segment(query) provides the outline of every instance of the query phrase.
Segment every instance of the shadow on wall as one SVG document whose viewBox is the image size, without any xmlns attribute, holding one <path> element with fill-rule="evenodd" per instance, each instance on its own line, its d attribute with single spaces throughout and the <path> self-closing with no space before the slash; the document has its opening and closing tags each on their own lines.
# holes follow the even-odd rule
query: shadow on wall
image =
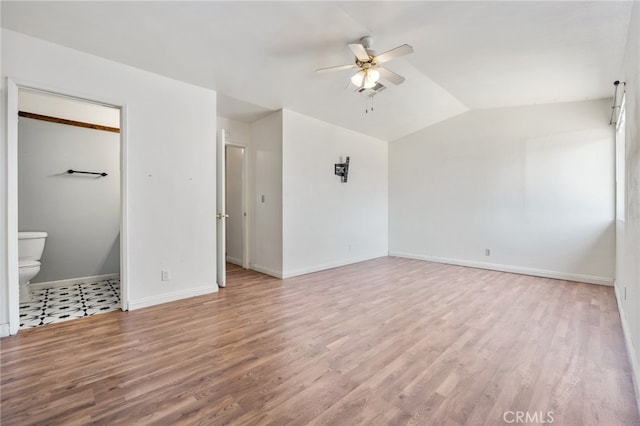
<svg viewBox="0 0 640 426">
<path fill-rule="evenodd" d="M 105 275 L 110 274 L 117 270 L 119 271 L 120 257 L 120 233 L 118 233 L 108 253 L 97 274 L 98 275 Z"/>
<path fill-rule="evenodd" d="M 615 220 L 611 223 L 604 225 L 600 233 L 596 235 L 593 232 L 595 225 L 588 226 L 592 234 L 585 232 L 579 236 L 590 236 L 591 238 L 585 240 L 582 247 L 576 247 L 575 252 L 575 259 L 569 270 L 583 271 L 584 274 L 610 279 L 612 286 L 615 273 L 615 258 L 611 256 L 600 256 L 597 254 L 608 253 L 615 249 L 615 240 L 616 236 L 615 232 Z"/>
</svg>

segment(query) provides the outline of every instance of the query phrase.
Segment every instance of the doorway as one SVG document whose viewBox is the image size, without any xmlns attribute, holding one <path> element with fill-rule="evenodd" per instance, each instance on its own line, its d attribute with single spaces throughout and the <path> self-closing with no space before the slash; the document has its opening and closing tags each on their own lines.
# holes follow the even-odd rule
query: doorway
<svg viewBox="0 0 640 426">
<path fill-rule="evenodd" d="M 226 144 L 225 149 L 225 184 L 226 212 L 228 216 L 226 224 L 226 255 L 227 271 L 236 270 L 238 266 L 247 269 L 246 239 L 247 229 L 246 192 L 245 147 L 231 144 Z"/>
<path fill-rule="evenodd" d="M 124 130 L 120 124 L 125 114 L 124 107 L 55 93 L 10 81 L 8 87 L 8 166 L 8 234 L 9 240 L 7 258 L 11 272 L 9 276 L 9 334 L 15 334 L 20 329 L 88 316 L 117 309 L 127 310 L 127 292 L 125 216 L 125 143 Z M 39 270 L 26 284 L 24 271 L 26 231 L 41 231 L 37 235 L 45 236 L 41 259 L 33 259 Z M 44 299 L 52 306 L 41 305 Z M 104 114 L 115 118 L 111 122 Z"/>
<path fill-rule="evenodd" d="M 217 284 L 223 289 L 226 285 L 227 271 L 237 271 L 241 268 L 248 270 L 249 260 L 248 203 L 247 197 L 248 189 L 247 147 L 230 139 L 231 134 L 228 129 L 221 128 L 217 141 L 217 192 L 216 196 L 217 212 L 216 218 L 217 224 L 216 262 L 217 268 Z"/>
</svg>

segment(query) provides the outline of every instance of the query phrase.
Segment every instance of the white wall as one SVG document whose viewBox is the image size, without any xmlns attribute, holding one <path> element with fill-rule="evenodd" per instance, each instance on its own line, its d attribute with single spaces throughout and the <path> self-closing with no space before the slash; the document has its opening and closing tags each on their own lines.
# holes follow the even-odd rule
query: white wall
<svg viewBox="0 0 640 426">
<path fill-rule="evenodd" d="M 242 228 L 244 220 L 243 209 L 243 166 L 244 148 L 228 145 L 226 148 L 226 175 L 225 179 L 226 187 L 226 212 L 229 216 L 226 220 L 226 259 L 230 262 L 242 266 L 243 264 L 243 230 Z"/>
<path fill-rule="evenodd" d="M 218 131 L 225 129 L 227 132 L 227 142 L 237 145 L 248 147 L 251 143 L 251 124 L 218 116 L 217 119 L 217 127 Z"/>
<path fill-rule="evenodd" d="M 19 121 L 18 156 L 18 230 L 23 231 L 44 231 L 48 233 L 39 274 L 30 282 L 35 283 L 119 273 L 120 188 L 120 134 L 21 117 Z M 106 177 L 101 177 L 65 173 L 69 168 L 108 173 Z M 54 115 L 61 118 L 66 116 Z"/>
<path fill-rule="evenodd" d="M 250 268 L 278 277 L 292 276 L 387 255 L 388 192 L 387 175 L 387 143 L 289 110 L 282 110 L 271 114 L 248 125 L 237 121 L 219 118 L 218 128 L 230 130 L 230 142 L 247 147 L 249 204 L 247 208 L 250 226 Z M 333 165 L 347 155 L 351 156 L 351 168 L 349 182 L 344 184 L 333 173 Z M 229 240 L 228 252 L 231 257 L 235 243 Z"/>
<path fill-rule="evenodd" d="M 633 7 L 625 54 L 625 61 L 620 80 L 627 82 L 626 105 L 626 216 L 625 222 L 617 221 L 617 249 L 618 259 L 616 271 L 616 294 L 635 377 L 636 397 L 640 407 L 640 3 L 636 2 Z"/>
<path fill-rule="evenodd" d="M 614 219 L 614 153 L 613 130 L 609 125 L 610 100 L 471 111 L 390 143 L 390 254 L 396 255 L 610 285 L 613 281 L 615 244 Z M 491 250 L 491 257 L 484 256 L 487 248 Z"/>
<path fill-rule="evenodd" d="M 177 81 L 7 30 L 2 31 L 2 76 L 83 98 L 126 106 L 126 116 L 122 126 L 126 131 L 126 198 L 129 300 L 130 309 L 200 294 L 217 291 L 215 261 L 215 196 L 216 92 Z M 0 323 L 6 323 L 8 306 L 3 298 Z M 161 269 L 170 269 L 172 280 L 161 282 Z M 3 132 L 3 147 L 8 142 Z M 2 169 L 6 170 L 6 156 Z M 2 288 L 7 285 L 3 279 Z"/>
<path fill-rule="evenodd" d="M 388 192 L 387 173 L 387 143 L 383 141 L 288 110 L 283 110 L 283 276 L 292 276 L 387 255 Z M 347 183 L 342 183 L 340 177 L 334 175 L 334 164 L 343 160 L 350 155 L 350 167 Z"/>
<path fill-rule="evenodd" d="M 282 111 L 277 111 L 251 124 L 251 148 L 249 156 L 249 165 L 251 172 L 250 204 L 252 213 L 250 234 L 251 238 L 250 268 L 277 277 L 282 277 L 283 233 L 282 182 L 283 171 L 282 146 L 283 129 L 282 124 Z"/>
</svg>

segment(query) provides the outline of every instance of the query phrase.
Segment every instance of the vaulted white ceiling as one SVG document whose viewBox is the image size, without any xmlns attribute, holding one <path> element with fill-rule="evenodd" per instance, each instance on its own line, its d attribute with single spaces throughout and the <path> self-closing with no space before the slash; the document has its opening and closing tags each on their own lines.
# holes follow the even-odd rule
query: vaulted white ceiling
<svg viewBox="0 0 640 426">
<path fill-rule="evenodd" d="M 470 109 L 501 107 L 604 98 L 613 95 L 613 81 L 619 78 L 632 1 L 508 2 L 397 2 L 244 2 L 201 1 L 191 2 L 142 1 L 124 2 L 21 2 L 1 1 L 3 27 L 183 81 L 219 91 L 219 114 L 249 122 L 269 110 L 286 108 L 386 140 L 393 140 Z M 406 82 L 375 95 L 373 112 L 365 113 L 366 99 L 347 84 L 353 70 L 317 75 L 314 69 L 354 62 L 346 43 L 356 42 L 364 35 L 373 35 L 377 53 L 407 42 L 415 48 L 414 54 L 387 63 L 388 68 L 406 77 Z"/>
</svg>

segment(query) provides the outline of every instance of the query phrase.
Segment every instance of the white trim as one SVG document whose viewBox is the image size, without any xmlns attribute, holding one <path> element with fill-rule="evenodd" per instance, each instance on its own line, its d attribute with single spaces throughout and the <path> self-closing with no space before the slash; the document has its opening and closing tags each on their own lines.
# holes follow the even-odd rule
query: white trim
<svg viewBox="0 0 640 426">
<path fill-rule="evenodd" d="M 281 279 L 283 278 L 283 277 L 282 273 L 274 270 L 270 268 L 259 265 L 253 264 L 251 264 L 249 269 L 265 274 Z"/>
<path fill-rule="evenodd" d="M 129 248 L 128 216 L 127 214 L 128 208 L 128 109 L 128 105 L 124 103 L 120 105 L 120 290 L 121 310 L 126 311 L 129 309 Z"/>
<path fill-rule="evenodd" d="M 10 335 L 9 330 L 9 324 L 7 323 L 3 324 L 0 324 L 0 338 L 9 336 Z"/>
<path fill-rule="evenodd" d="M 18 332 L 20 323 L 19 318 L 19 305 L 18 244 L 18 198 L 17 169 L 18 117 L 18 83 L 14 80 L 7 77 L 7 95 L 6 124 L 7 128 L 6 157 L 6 185 L 7 189 L 6 200 L 6 226 L 7 250 L 6 254 L 7 276 L 7 301 L 9 334 L 14 335 Z"/>
<path fill-rule="evenodd" d="M 344 266 L 361 262 L 387 256 L 387 252 L 383 254 L 379 254 L 359 257 L 327 263 L 299 269 L 291 271 L 287 271 L 282 274 L 283 279 L 289 278 L 297 276 L 316 272 L 334 268 Z"/>
<path fill-rule="evenodd" d="M 44 282 L 34 283 L 29 283 L 29 290 L 37 290 L 60 287 L 84 283 L 90 283 L 107 280 L 114 279 L 120 279 L 120 273 L 116 273 L 114 274 L 107 274 L 95 276 L 90 276 Z"/>
<path fill-rule="evenodd" d="M 389 256 L 399 257 L 447 264 L 506 272 L 549 278 L 585 283 L 608 286 L 613 286 L 613 278 L 570 273 L 558 271 L 554 271 L 510 265 L 498 264 L 477 261 L 422 255 L 400 252 L 389 252 Z"/>
<path fill-rule="evenodd" d="M 168 293 L 129 301 L 129 310 L 133 310 L 157 305 L 176 301 L 189 298 L 218 292 L 218 285 L 208 285 L 206 286 L 200 287 Z"/>
<path fill-rule="evenodd" d="M 638 357 L 635 350 L 631 336 L 631 331 L 628 323 L 626 319 L 626 314 L 624 310 L 621 298 L 619 291 L 619 287 L 615 287 L 615 294 L 624 337 L 628 356 L 632 372 L 632 378 L 634 386 L 637 407 L 640 414 L 640 366 L 638 361 Z"/>
</svg>

